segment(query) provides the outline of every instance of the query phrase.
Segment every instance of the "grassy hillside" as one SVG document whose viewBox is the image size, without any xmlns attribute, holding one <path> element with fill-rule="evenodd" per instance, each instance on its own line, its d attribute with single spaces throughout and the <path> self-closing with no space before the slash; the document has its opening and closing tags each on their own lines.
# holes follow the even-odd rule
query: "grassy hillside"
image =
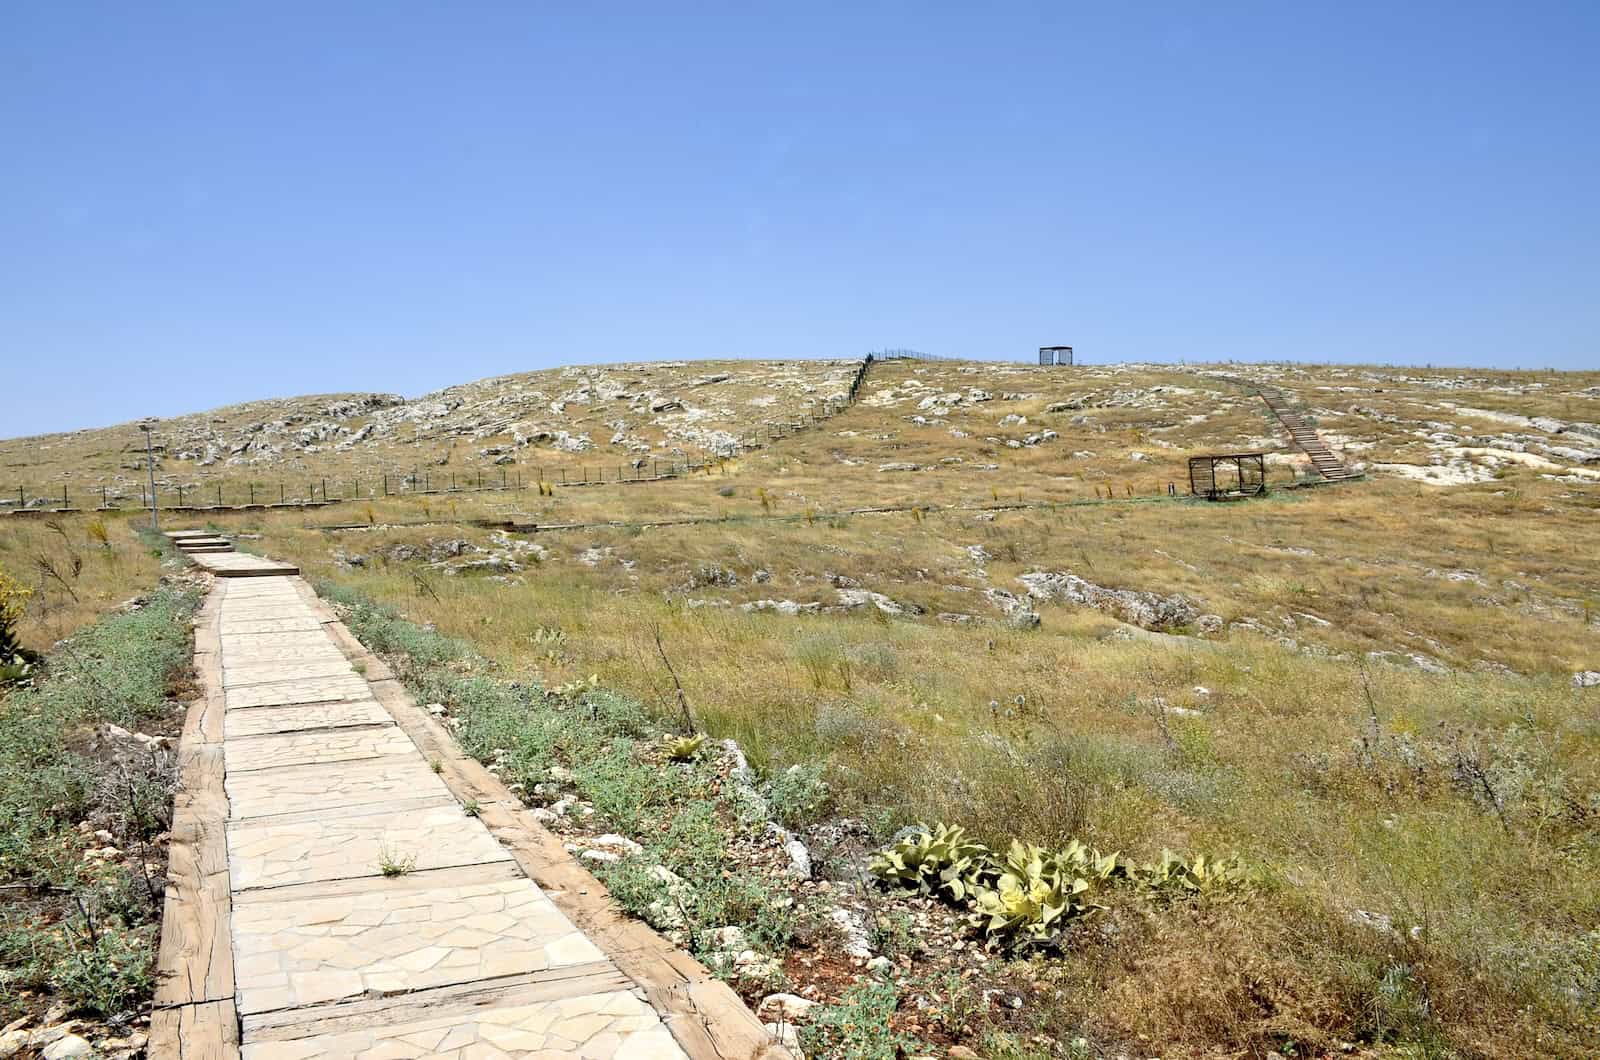
<svg viewBox="0 0 1600 1060">
<path fill-rule="evenodd" d="M 793 819 L 825 882 L 764 884 L 783 909 L 858 909 L 890 970 L 843 958 L 832 921 L 765 936 L 789 988 L 830 1004 L 815 1033 L 874 1023 L 932 1046 L 961 1043 L 990 1056 L 1577 1056 L 1592 1050 L 1600 1007 L 1600 700 L 1581 674 L 1600 669 L 1600 597 L 1592 569 L 1600 534 L 1600 375 L 1345 367 L 1123 365 L 1075 369 L 899 360 L 873 366 L 856 403 L 821 422 L 678 479 L 577 489 L 383 498 L 326 510 L 222 513 L 197 518 L 475 650 L 501 683 L 484 754 L 511 753 L 527 689 L 555 690 L 564 740 L 576 740 L 586 688 L 610 689 L 676 726 L 679 682 L 704 731 L 739 742 L 776 798 L 810 776 L 827 794 Z M 626 458 L 633 435 L 652 452 L 709 452 L 665 414 L 636 414 L 616 444 L 598 430 L 650 387 L 708 415 L 687 426 L 744 433 L 817 407 L 854 368 L 853 364 L 617 368 L 593 377 L 547 373 L 484 385 L 446 414 L 292 456 L 296 474 L 369 468 L 403 452 L 547 476 L 566 461 Z M 1237 894 L 1174 901 L 1124 886 L 1094 892 L 1103 908 L 1030 956 L 985 947 L 957 906 L 863 884 L 867 852 L 916 820 L 957 823 L 1001 850 L 1013 837 L 1057 849 L 1075 838 L 1143 862 L 1173 851 L 1240 854 L 1256 883 Z M 1363 480 L 1309 489 L 1307 463 L 1240 378 L 1282 386 Z M 1190 454 L 1267 450 L 1272 491 L 1260 500 L 1215 505 L 1182 497 Z M 546 810 L 563 794 L 556 747 L 525 759 L 525 798 Z M 484 689 L 446 668 L 429 682 L 469 729 Z M 635 814 L 610 819 L 602 797 L 593 826 L 552 818 L 576 843 L 589 831 L 644 827 Z M 588 433 L 596 448 L 567 454 L 514 423 Z M 192 480 L 242 471 L 169 458 L 162 471 Z M 677 836 L 680 809 L 661 803 L 662 832 Z M 359 428 L 419 402 L 372 410 Z M 740 983 L 757 1002 L 774 982 Z"/>
</svg>

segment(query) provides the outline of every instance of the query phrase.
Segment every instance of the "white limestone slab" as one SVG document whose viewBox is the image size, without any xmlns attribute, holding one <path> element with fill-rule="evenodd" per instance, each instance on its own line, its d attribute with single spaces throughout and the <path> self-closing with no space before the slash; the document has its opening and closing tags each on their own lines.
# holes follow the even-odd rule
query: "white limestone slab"
<svg viewBox="0 0 1600 1060">
<path fill-rule="evenodd" d="M 223 667 L 222 680 L 224 689 L 276 681 L 339 676 L 355 672 L 346 658 L 336 652 L 322 657 L 303 661 L 272 661 L 245 663 Z"/>
<path fill-rule="evenodd" d="M 487 871 L 478 868 L 365 880 L 359 889 L 324 897 L 306 896 L 301 887 L 247 893 L 237 896 L 233 907 L 236 1001 L 241 1016 L 286 1007 L 321 1004 L 366 993 L 422 989 L 606 960 L 604 956 L 529 879 L 519 877 L 476 883 L 461 878 L 461 873 Z"/>
<path fill-rule="evenodd" d="M 327 764 L 416 753 L 415 745 L 391 720 L 385 719 L 381 724 L 369 727 L 328 729 L 311 732 L 296 732 L 240 737 L 226 740 L 224 750 L 227 769 L 230 773 L 318 763 Z"/>
<path fill-rule="evenodd" d="M 345 675 L 266 682 L 225 689 L 224 698 L 227 709 L 358 699 L 370 696 L 370 688 L 361 676 L 352 672 Z"/>
<path fill-rule="evenodd" d="M 228 830 L 228 856 L 234 890 L 351 878 L 380 873 L 380 858 L 412 859 L 416 871 L 511 860 L 511 856 L 476 818 L 466 815 L 460 804 L 448 797 L 421 804 L 416 799 L 353 811 L 345 809 L 229 823 Z"/>
<path fill-rule="evenodd" d="M 686 1060 L 686 1055 L 648 1004 L 629 991 L 623 990 L 523 1005 L 489 1007 L 409 1021 L 369 1026 L 337 1033 L 287 1041 L 250 1042 L 247 1032 L 242 1060 L 407 1060 L 444 1057 L 477 1058 L 584 1058 L 588 1060 Z"/>
<path fill-rule="evenodd" d="M 230 802 L 230 819 L 240 819 L 315 809 L 371 805 L 402 798 L 449 795 L 447 787 L 413 748 L 409 754 L 384 758 L 359 760 L 334 766 L 322 765 L 291 766 L 227 774 L 224 786 Z"/>
<path fill-rule="evenodd" d="M 268 734 L 389 723 L 392 719 L 387 710 L 374 699 L 367 700 L 237 709 L 224 714 L 224 736 L 228 739 Z"/>
<path fill-rule="evenodd" d="M 222 636 L 321 630 L 323 624 L 321 620 L 310 614 L 284 618 L 250 618 L 231 615 L 225 607 L 220 626 Z"/>
</svg>

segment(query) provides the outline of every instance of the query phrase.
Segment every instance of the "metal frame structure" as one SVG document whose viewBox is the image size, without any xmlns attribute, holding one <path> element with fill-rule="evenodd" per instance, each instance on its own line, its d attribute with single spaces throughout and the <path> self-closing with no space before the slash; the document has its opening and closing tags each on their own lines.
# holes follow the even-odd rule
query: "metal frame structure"
<svg viewBox="0 0 1600 1060">
<path fill-rule="evenodd" d="M 1213 500 L 1221 500 L 1263 495 L 1267 491 L 1265 457 L 1264 452 L 1237 454 L 1211 454 L 1189 458 L 1188 465 L 1191 494 Z"/>
<path fill-rule="evenodd" d="M 1039 365 L 1044 366 L 1058 365 L 1065 366 L 1073 366 L 1073 348 L 1069 346 L 1041 346 L 1039 350 Z"/>
</svg>

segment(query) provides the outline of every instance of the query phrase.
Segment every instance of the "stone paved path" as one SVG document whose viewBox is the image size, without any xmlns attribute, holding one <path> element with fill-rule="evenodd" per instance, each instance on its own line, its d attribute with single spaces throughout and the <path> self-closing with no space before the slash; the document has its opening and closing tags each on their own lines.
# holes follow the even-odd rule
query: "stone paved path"
<svg viewBox="0 0 1600 1060">
<path fill-rule="evenodd" d="M 262 573 L 237 553 L 194 557 L 218 573 L 213 602 L 219 597 L 217 666 L 221 688 L 229 923 L 240 1054 L 248 1060 L 287 1058 L 570 1057 L 623 1060 L 687 1057 L 641 989 L 527 877 L 507 849 L 462 805 L 333 639 L 299 578 Z"/>
</svg>

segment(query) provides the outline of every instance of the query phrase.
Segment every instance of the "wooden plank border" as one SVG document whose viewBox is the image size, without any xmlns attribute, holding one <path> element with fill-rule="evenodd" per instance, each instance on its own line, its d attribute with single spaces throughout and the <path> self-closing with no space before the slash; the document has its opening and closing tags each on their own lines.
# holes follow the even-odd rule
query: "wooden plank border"
<svg viewBox="0 0 1600 1060">
<path fill-rule="evenodd" d="M 231 942 L 231 895 L 226 842 L 228 804 L 224 786 L 223 726 L 224 704 L 220 664 L 220 618 L 226 583 L 216 580 L 194 621 L 194 662 L 201 692 L 186 714 L 178 754 L 178 785 L 175 795 L 161 936 L 157 957 L 157 981 L 147 1049 L 148 1060 L 236 1060 L 240 1055 L 238 1018 L 234 1004 L 234 969 Z"/>
<path fill-rule="evenodd" d="M 675 947 L 646 924 L 626 914 L 611 899 L 605 887 L 564 850 L 560 840 L 538 824 L 524 806 L 492 772 L 461 750 L 448 730 L 415 702 L 388 666 L 359 642 L 303 577 L 291 579 L 309 605 L 322 616 L 326 630 L 372 686 L 373 693 L 427 758 L 440 764 L 440 776 L 459 801 L 478 803 L 480 820 L 510 852 L 524 873 L 640 988 L 691 1060 L 792 1060 L 792 1053 L 770 1035 L 736 993 L 688 954 Z"/>
</svg>

